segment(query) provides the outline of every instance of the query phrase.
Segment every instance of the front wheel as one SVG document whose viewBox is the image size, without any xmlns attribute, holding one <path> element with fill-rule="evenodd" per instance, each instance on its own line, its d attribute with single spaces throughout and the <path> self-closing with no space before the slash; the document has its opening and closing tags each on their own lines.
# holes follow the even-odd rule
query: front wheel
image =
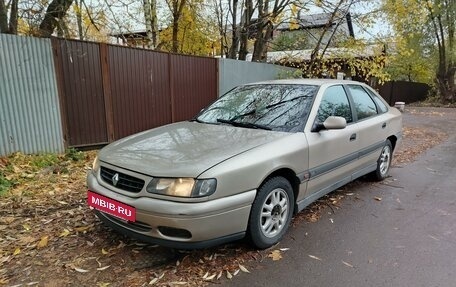
<svg viewBox="0 0 456 287">
<path fill-rule="evenodd" d="M 379 157 L 377 161 L 377 168 L 372 174 L 373 179 L 379 181 L 385 179 L 388 175 L 391 163 L 393 150 L 392 151 L 392 146 L 391 141 L 387 139 Z"/>
<path fill-rule="evenodd" d="M 253 203 L 249 220 L 249 233 L 252 243 L 258 248 L 263 249 L 271 246 L 280 241 L 287 230 L 291 221 L 294 207 L 294 196 L 292 187 L 288 180 L 282 177 L 273 177 L 268 180 L 259 188 L 257 196 Z"/>
</svg>

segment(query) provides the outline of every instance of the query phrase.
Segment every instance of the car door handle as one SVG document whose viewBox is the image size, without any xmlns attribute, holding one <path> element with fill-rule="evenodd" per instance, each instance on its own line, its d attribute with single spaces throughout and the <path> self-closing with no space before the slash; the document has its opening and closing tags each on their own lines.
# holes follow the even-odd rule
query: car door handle
<svg viewBox="0 0 456 287">
<path fill-rule="evenodd" d="M 382 124 L 382 129 L 386 128 L 387 124 L 385 123 Z"/>
<path fill-rule="evenodd" d="M 356 134 L 352 134 L 350 137 L 350 141 L 352 141 L 356 140 Z"/>
</svg>

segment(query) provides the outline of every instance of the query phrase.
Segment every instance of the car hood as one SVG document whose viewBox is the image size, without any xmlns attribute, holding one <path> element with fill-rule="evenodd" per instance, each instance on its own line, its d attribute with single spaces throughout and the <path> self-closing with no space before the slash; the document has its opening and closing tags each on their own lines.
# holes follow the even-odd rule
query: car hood
<svg viewBox="0 0 456 287">
<path fill-rule="evenodd" d="M 179 122 L 150 130 L 124 138 L 107 146 L 100 151 L 99 158 L 103 162 L 152 176 L 169 177 L 196 177 L 213 166 L 238 154 L 288 135 L 289 133 L 237 127 L 226 125 L 205 124 L 194 122 Z"/>
</svg>

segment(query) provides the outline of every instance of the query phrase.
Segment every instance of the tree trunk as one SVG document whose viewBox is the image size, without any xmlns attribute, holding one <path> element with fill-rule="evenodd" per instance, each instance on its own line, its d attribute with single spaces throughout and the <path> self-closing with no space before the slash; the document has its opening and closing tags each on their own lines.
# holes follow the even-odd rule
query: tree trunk
<svg viewBox="0 0 456 287">
<path fill-rule="evenodd" d="M 18 16 L 18 0 L 12 0 L 11 5 L 10 11 L 9 28 L 9 33 L 12 34 L 17 34 Z"/>
<path fill-rule="evenodd" d="M 151 5 L 150 0 L 144 0 L 143 3 L 144 15 L 145 21 L 147 46 L 150 50 L 150 48 L 155 48 L 153 42 L 152 28 L 152 24 Z"/>
<path fill-rule="evenodd" d="M 325 53 L 319 53 L 321 45 L 325 35 L 328 31 L 332 24 L 336 16 L 339 11 L 339 9 L 345 0 L 339 0 L 339 1 L 332 12 L 330 18 L 326 24 L 320 36 L 317 41 L 316 45 L 311 53 L 311 57 L 309 61 L 309 64 L 306 69 L 306 75 L 311 77 L 315 76 L 314 69 L 314 68 L 319 66 L 319 64 L 323 58 L 324 54 Z M 326 51 L 327 47 L 328 47 L 331 40 L 330 38 L 326 44 L 326 46 L 323 51 Z M 331 37 L 331 38 L 334 36 L 334 32 Z M 351 1 L 350 6 L 353 1 L 354 0 L 352 0 Z"/>
<path fill-rule="evenodd" d="M 84 36 L 82 22 L 82 7 L 80 0 L 75 0 L 75 3 L 77 7 L 76 16 L 77 25 L 78 29 L 78 35 L 80 40 L 84 40 Z"/>
<path fill-rule="evenodd" d="M 157 1 L 155 0 L 151 0 L 151 21 L 152 39 L 152 43 L 153 49 L 156 49 L 158 45 L 159 39 L 158 19 L 157 16 Z"/>
<path fill-rule="evenodd" d="M 237 50 L 239 43 L 239 30 L 237 22 L 238 21 L 237 16 L 238 4 L 238 0 L 233 0 L 232 9 L 231 7 L 232 19 L 231 18 L 232 26 L 232 30 L 231 35 L 232 33 L 232 39 L 229 51 L 229 58 L 234 59 L 236 59 L 237 54 Z"/>
<path fill-rule="evenodd" d="M 264 37 L 265 37 L 264 33 L 264 29 L 267 25 L 267 23 L 269 20 L 265 18 L 268 12 L 268 8 L 267 4 L 269 3 L 268 0 L 264 2 L 263 0 L 259 0 L 257 1 L 258 11 L 258 18 L 257 22 L 255 26 L 255 33 L 256 39 L 254 45 L 254 49 L 252 57 L 252 62 L 257 62 L 261 61 L 261 52 L 263 49 L 265 45 Z"/>
<path fill-rule="evenodd" d="M 456 99 L 456 87 L 454 83 L 456 68 L 456 67 L 452 66 L 454 67 L 448 67 L 446 70 L 446 67 L 439 67 L 439 71 L 436 76 L 437 84 L 439 89 L 440 95 L 440 99 L 441 99 L 443 103 L 453 103 Z"/>
<path fill-rule="evenodd" d="M 228 47 L 227 34 L 227 23 L 226 19 L 228 18 L 224 15 L 228 15 L 224 11 L 224 0 L 215 0 L 215 11 L 214 11 L 217 17 L 218 31 L 219 29 L 220 39 L 219 38 L 220 46 L 220 54 L 221 56 L 225 55 L 225 57 L 230 58 L 230 47 Z M 228 1 L 228 4 L 230 8 L 231 6 L 231 1 Z M 214 48 L 214 57 L 216 53 L 216 51 L 215 46 Z M 217 42 L 214 42 L 214 46 L 215 44 Z M 235 21 L 232 22 L 235 23 Z M 231 7 L 230 10 L 231 12 Z"/>
<path fill-rule="evenodd" d="M 177 54 L 179 45 L 178 36 L 179 28 L 178 21 L 179 23 L 178 18 L 174 18 L 173 21 L 172 38 L 172 52 Z"/>
<path fill-rule="evenodd" d="M 274 28 L 273 21 L 282 13 L 285 8 L 289 6 L 290 0 L 257 0 L 258 12 L 258 20 L 256 25 L 255 30 L 256 37 L 254 45 L 254 49 L 252 57 L 252 61 L 259 62 L 265 62 L 267 59 L 268 42 L 272 39 Z M 269 5 L 273 5 L 271 9 Z"/>
<path fill-rule="evenodd" d="M 41 23 L 39 27 L 39 33 L 41 37 L 50 37 L 59 23 L 65 16 L 73 1 L 74 0 L 52 0 L 47 9 L 44 18 Z"/>
<path fill-rule="evenodd" d="M 8 10 L 7 6 L 4 1 L 5 0 L 0 0 L 0 33 L 2 33 L 17 34 L 18 16 L 18 0 L 11 0 L 9 9 L 10 10 L 9 23 L 8 20 Z"/>
<path fill-rule="evenodd" d="M 179 44 L 178 36 L 179 30 L 179 24 L 183 9 L 186 3 L 186 0 L 172 0 L 172 1 L 171 5 L 168 4 L 172 13 L 173 20 L 172 35 L 172 52 L 176 53 L 178 52 Z"/>
<path fill-rule="evenodd" d="M 8 25 L 7 7 L 6 6 L 4 0 L 0 0 L 0 33 L 8 33 L 9 30 Z"/>
<path fill-rule="evenodd" d="M 248 47 L 249 31 L 251 23 L 251 21 L 253 13 L 253 4 L 252 0 L 246 0 L 245 3 L 245 7 L 244 14 L 242 17 L 243 21 L 242 19 L 240 30 L 240 35 L 239 39 L 240 39 L 239 55 L 238 59 L 246 61 L 246 57 L 248 53 Z"/>
<path fill-rule="evenodd" d="M 252 62 L 266 62 L 267 58 L 267 54 L 268 42 L 271 40 L 273 32 L 273 24 L 271 23 L 267 23 L 265 32 L 258 37 L 255 42 L 254 46 L 254 50 L 252 58 Z"/>
</svg>

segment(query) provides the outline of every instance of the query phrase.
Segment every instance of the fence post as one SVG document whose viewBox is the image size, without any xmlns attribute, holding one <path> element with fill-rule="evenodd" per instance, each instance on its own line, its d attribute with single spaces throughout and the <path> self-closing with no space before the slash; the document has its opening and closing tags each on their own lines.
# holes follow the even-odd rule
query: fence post
<svg viewBox="0 0 456 287">
<path fill-rule="evenodd" d="M 53 55 L 54 65 L 56 76 L 57 87 L 59 102 L 61 123 L 62 125 L 63 142 L 65 150 L 68 146 L 69 139 L 68 120 L 68 114 L 67 112 L 64 91 L 63 75 L 62 56 L 60 45 L 60 40 L 55 38 L 51 38 L 51 46 Z"/>
<path fill-rule="evenodd" d="M 116 139 L 115 136 L 113 114 L 112 98 L 110 76 L 109 70 L 108 53 L 108 45 L 105 43 L 99 43 L 100 52 L 101 70 L 102 75 L 103 89 L 103 95 L 105 108 L 106 124 L 108 139 L 109 142 L 112 142 Z"/>
<path fill-rule="evenodd" d="M 171 122 L 174 123 L 176 118 L 175 113 L 175 97 L 174 92 L 175 94 L 174 87 L 174 83 L 172 67 L 172 61 L 171 56 L 172 58 L 173 54 L 168 54 L 168 78 L 170 95 L 169 96 L 170 100 L 171 116 Z"/>
<path fill-rule="evenodd" d="M 396 81 L 392 80 L 394 81 L 391 81 L 390 89 L 389 102 L 390 106 L 392 106 L 395 104 L 391 101 L 393 100 L 394 90 L 394 82 Z"/>
</svg>

